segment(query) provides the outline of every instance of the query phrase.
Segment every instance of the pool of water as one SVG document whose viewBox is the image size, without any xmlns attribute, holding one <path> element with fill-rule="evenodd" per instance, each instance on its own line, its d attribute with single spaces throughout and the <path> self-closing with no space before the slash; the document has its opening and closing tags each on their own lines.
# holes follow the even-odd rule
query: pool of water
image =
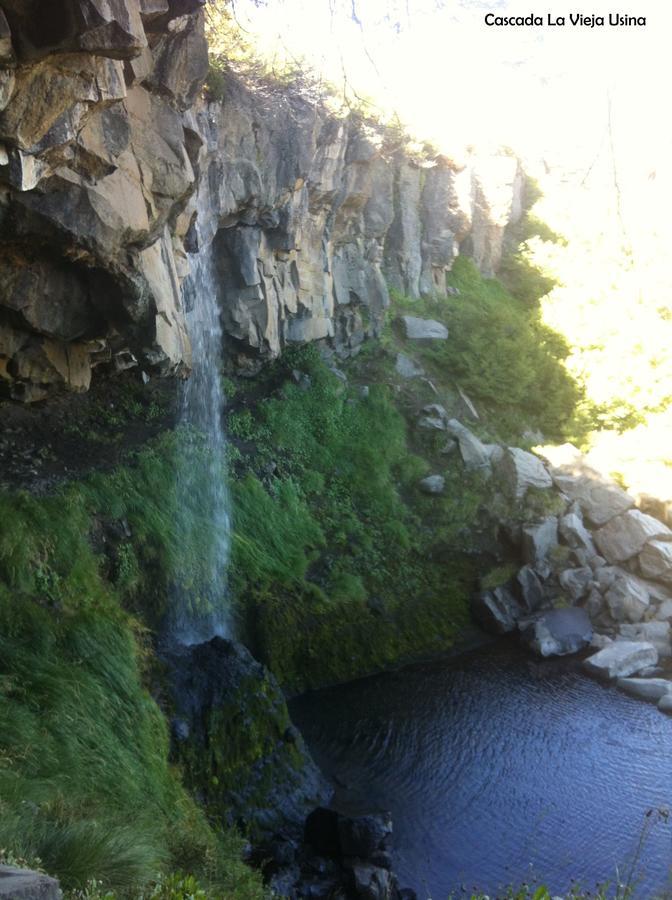
<svg viewBox="0 0 672 900">
<path fill-rule="evenodd" d="M 672 720 L 651 706 L 583 676 L 576 662 L 532 660 L 505 640 L 451 659 L 423 664 L 303 696 L 291 702 L 291 711 L 318 763 L 336 784 L 335 805 L 350 814 L 386 808 L 393 813 L 395 866 L 402 885 L 415 887 L 420 897 L 441 900 L 477 886 L 494 896 L 507 885 L 540 880 L 556 893 L 564 893 L 574 878 L 586 889 L 616 877 L 617 867 L 626 880 L 644 828 L 647 832 L 635 864 L 635 897 L 650 900 L 668 887 L 672 853 L 672 826 L 648 811 L 672 806 Z"/>
</svg>

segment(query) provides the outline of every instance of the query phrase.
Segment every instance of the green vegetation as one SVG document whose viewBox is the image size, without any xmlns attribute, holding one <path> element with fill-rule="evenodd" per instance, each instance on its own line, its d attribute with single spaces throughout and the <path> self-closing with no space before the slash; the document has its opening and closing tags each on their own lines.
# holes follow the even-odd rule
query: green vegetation
<svg viewBox="0 0 672 900">
<path fill-rule="evenodd" d="M 425 474 L 427 462 L 409 454 L 406 424 L 385 387 L 372 385 L 367 397 L 347 388 L 322 363 L 313 347 L 288 354 L 270 376 L 279 387 L 253 409 L 238 410 L 231 417 L 231 432 L 254 447 L 250 455 L 234 466 L 233 505 L 235 520 L 231 584 L 242 628 L 255 655 L 262 659 L 291 691 L 342 680 L 388 666 L 411 656 L 447 648 L 466 618 L 466 597 L 473 574 L 458 536 L 473 519 L 487 490 L 478 478 L 465 478 L 456 470 L 451 477 L 450 499 L 425 497 L 416 492 L 418 474 Z M 288 375 L 296 367 L 311 378 L 309 389 L 292 383 Z"/>
<path fill-rule="evenodd" d="M 145 688 L 153 665 L 143 627 L 123 606 L 148 607 L 150 620 L 160 614 L 167 585 L 179 554 L 186 577 L 198 579 L 201 554 L 197 540 L 184 546 L 183 536 L 175 533 L 169 486 L 177 437 L 169 435 L 135 456 L 133 464 L 67 487 L 52 497 L 38 498 L 23 494 L 0 496 L 0 573 L 0 847 L 59 876 L 65 888 L 82 889 L 94 877 L 121 896 L 180 897 L 179 893 L 154 893 L 159 874 L 179 870 L 194 872 L 207 888 L 209 897 L 261 898 L 259 879 L 239 861 L 241 842 L 234 834 L 215 831 L 183 787 L 168 759 L 169 744 L 165 719 Z"/>
<path fill-rule="evenodd" d="M 449 326 L 450 338 L 445 342 L 430 342 L 430 346 L 413 348 L 413 353 L 442 381 L 452 377 L 484 413 L 492 428 L 503 439 L 516 440 L 525 427 L 540 429 L 547 438 L 562 440 L 573 435 L 575 410 L 581 397 L 579 388 L 563 366 L 570 349 L 561 336 L 543 323 L 537 307 L 512 295 L 499 280 L 483 278 L 470 259 L 458 257 L 449 276 L 450 285 L 459 291 L 459 295 L 441 299 L 411 300 L 395 295 L 393 304 L 398 312 L 436 318 Z"/>
</svg>

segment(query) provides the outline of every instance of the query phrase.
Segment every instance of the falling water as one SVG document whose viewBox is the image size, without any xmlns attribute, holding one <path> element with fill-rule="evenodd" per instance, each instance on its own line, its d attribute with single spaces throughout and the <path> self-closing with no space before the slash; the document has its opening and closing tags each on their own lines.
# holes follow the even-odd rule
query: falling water
<svg viewBox="0 0 672 900">
<path fill-rule="evenodd" d="M 230 542 L 229 498 L 226 480 L 226 441 L 222 418 L 224 399 L 221 383 L 222 337 L 212 250 L 208 247 L 192 258 L 192 272 L 182 288 L 192 349 L 192 371 L 181 387 L 180 438 L 176 483 L 178 540 L 182 551 L 176 566 L 167 630 L 170 643 L 186 645 L 206 641 L 216 635 L 227 636 L 229 631 L 226 576 Z"/>
</svg>

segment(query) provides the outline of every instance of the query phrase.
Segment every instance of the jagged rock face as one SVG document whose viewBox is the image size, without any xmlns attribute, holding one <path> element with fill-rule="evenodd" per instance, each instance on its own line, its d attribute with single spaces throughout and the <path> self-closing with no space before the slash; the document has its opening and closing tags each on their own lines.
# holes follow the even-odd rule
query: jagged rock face
<svg viewBox="0 0 672 900">
<path fill-rule="evenodd" d="M 378 333 L 388 298 L 387 282 L 411 296 L 446 293 L 445 276 L 460 248 L 470 248 L 479 266 L 489 274 L 499 265 L 505 226 L 520 214 L 523 183 L 517 160 L 505 155 L 458 166 L 444 158 L 420 162 L 388 148 L 382 131 L 355 119 L 338 119 L 307 98 L 228 77 L 223 103 L 208 103 L 199 96 L 209 67 L 200 0 L 0 0 L 0 270 L 8 276 L 0 293 L 0 389 L 5 397 L 39 400 L 56 389 L 86 390 L 93 366 L 131 360 L 156 373 L 189 372 L 190 354 L 180 287 L 189 270 L 189 254 L 213 241 L 230 366 L 251 372 L 292 342 L 323 341 L 344 357 L 356 352 L 363 340 Z"/>
<path fill-rule="evenodd" d="M 1 0 L 0 11 L 0 157 L 0 390 L 15 399 L 40 400 L 55 389 L 87 390 L 95 365 L 126 368 L 129 358 L 160 372 L 189 369 L 189 342 L 181 309 L 180 263 L 186 256 L 173 224 L 196 187 L 196 174 L 190 156 L 194 140 L 183 124 L 183 110 L 195 100 L 207 71 L 207 49 L 197 3 L 181 4 L 159 0 L 54 0 L 50 3 Z"/>
</svg>

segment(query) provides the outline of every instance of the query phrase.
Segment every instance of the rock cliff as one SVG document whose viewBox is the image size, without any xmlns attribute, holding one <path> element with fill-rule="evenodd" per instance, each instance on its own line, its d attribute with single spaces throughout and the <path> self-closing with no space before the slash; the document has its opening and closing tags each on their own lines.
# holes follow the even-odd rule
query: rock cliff
<svg viewBox="0 0 672 900">
<path fill-rule="evenodd" d="M 95 368 L 112 373 L 138 364 L 149 373 L 188 373 L 190 361 L 189 337 L 184 322 L 181 282 L 189 274 L 189 255 L 213 242 L 230 364 L 241 371 L 254 371 L 264 359 L 278 355 L 286 343 L 323 340 L 343 355 L 351 354 L 365 338 L 378 332 L 390 285 L 412 296 L 445 292 L 445 275 L 459 249 L 472 255 L 483 272 L 492 273 L 500 260 L 505 227 L 520 215 L 524 179 L 515 158 L 503 155 L 458 166 L 445 158 L 415 160 L 393 146 L 381 129 L 354 117 L 336 118 L 306 96 L 226 77 L 223 102 L 210 102 L 201 95 L 208 64 L 201 0 L 52 0 L 46 10 L 40 0 L 0 0 L 0 391 L 15 400 L 37 401 L 60 389 L 86 391 Z"/>
</svg>

